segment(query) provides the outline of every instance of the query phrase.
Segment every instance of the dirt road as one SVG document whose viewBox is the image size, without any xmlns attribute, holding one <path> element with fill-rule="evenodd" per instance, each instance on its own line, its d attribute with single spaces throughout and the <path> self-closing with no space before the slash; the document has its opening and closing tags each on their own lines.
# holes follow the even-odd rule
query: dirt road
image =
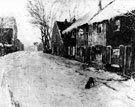
<svg viewBox="0 0 135 107">
<path fill-rule="evenodd" d="M 97 70 L 91 67 L 86 70 L 80 69 L 81 63 L 56 56 L 53 56 L 48 54 L 44 54 L 41 52 L 16 52 L 18 53 L 11 54 L 0 58 L 0 78 L 1 88 L 0 95 L 1 93 L 0 102 L 0 107 L 7 107 L 2 105 L 6 101 L 2 98 L 5 96 L 8 107 L 13 105 L 11 103 L 10 93 L 8 92 L 9 88 L 13 93 L 13 99 L 22 107 L 117 107 L 135 107 L 135 94 L 134 90 L 135 88 L 135 84 L 133 80 L 126 81 L 122 81 L 123 78 L 113 73 L 106 72 L 102 70 Z M 96 86 L 88 90 L 84 89 L 86 83 L 90 75 L 96 79 Z M 2 90 L 5 91 L 6 94 L 3 94 Z"/>
</svg>

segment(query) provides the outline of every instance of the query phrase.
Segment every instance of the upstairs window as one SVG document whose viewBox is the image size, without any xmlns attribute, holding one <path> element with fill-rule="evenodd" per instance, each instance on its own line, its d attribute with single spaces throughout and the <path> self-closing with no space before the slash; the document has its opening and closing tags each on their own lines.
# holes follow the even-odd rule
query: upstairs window
<svg viewBox="0 0 135 107">
<path fill-rule="evenodd" d="M 120 20 L 116 20 L 115 22 L 114 31 L 120 31 Z"/>
<path fill-rule="evenodd" d="M 76 36 L 76 32 L 74 31 L 73 30 L 71 38 L 75 38 Z"/>
<path fill-rule="evenodd" d="M 97 33 L 101 33 L 103 31 L 103 27 L 102 24 L 99 24 L 97 28 Z"/>
<path fill-rule="evenodd" d="M 80 39 L 84 39 L 84 33 L 83 29 L 79 29 L 79 33 L 78 34 Z"/>
</svg>

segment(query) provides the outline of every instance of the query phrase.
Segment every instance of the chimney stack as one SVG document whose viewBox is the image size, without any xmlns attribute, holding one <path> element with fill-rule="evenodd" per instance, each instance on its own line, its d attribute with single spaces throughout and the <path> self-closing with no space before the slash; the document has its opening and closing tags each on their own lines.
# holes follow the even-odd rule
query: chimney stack
<svg viewBox="0 0 135 107">
<path fill-rule="evenodd" d="M 99 0 L 98 7 L 100 12 L 102 9 L 102 0 Z"/>
</svg>

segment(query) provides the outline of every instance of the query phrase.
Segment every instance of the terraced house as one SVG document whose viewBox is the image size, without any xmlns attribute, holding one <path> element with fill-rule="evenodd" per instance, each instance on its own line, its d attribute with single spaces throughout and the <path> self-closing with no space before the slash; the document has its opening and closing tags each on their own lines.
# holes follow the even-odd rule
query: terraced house
<svg viewBox="0 0 135 107">
<path fill-rule="evenodd" d="M 97 12 L 92 16 L 90 12 L 86 14 L 82 17 L 76 21 L 69 27 L 63 31 L 63 34 L 69 34 L 74 35 L 70 32 L 77 31 L 75 32 L 76 37 L 75 54 L 75 59 L 76 59 L 83 62 L 97 61 L 103 63 L 116 64 L 120 66 L 118 67 L 122 67 L 125 65 L 129 66 L 125 68 L 131 68 L 132 63 L 134 63 L 135 55 L 135 48 L 134 50 L 135 42 L 134 40 L 135 36 L 135 20 L 134 9 L 128 9 L 124 11 L 122 7 L 119 7 L 119 11 L 118 12 L 115 6 L 118 2 L 113 2 L 115 3 L 110 5 L 104 9 Z M 126 62 L 123 61 L 126 60 Z M 109 46 L 108 48 L 106 47 Z"/>
</svg>

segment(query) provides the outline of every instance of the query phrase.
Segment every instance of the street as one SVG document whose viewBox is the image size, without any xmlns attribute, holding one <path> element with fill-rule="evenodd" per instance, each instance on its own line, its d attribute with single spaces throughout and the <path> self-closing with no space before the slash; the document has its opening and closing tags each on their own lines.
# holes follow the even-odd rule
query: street
<svg viewBox="0 0 135 107">
<path fill-rule="evenodd" d="M 0 107 L 14 107 L 11 103 L 11 96 L 9 90 L 14 94 L 12 96 L 14 101 L 18 103 L 22 107 L 117 107 L 135 107 L 135 84 L 134 80 L 130 79 L 131 80 L 126 81 L 121 77 L 114 73 L 110 73 L 106 71 L 101 70 L 97 70 L 93 67 L 89 67 L 86 69 L 81 68 L 82 63 L 75 61 L 47 54 L 40 52 L 30 52 L 25 51 L 21 52 L 18 52 L 11 54 L 5 56 L 0 58 L 0 72 L 1 70 L 0 77 L 1 86 L 0 97 Z M 89 89 L 85 89 L 85 85 L 87 82 L 89 77 L 95 78 L 95 86 Z M 16 107 L 20 106 L 15 106 Z"/>
</svg>

